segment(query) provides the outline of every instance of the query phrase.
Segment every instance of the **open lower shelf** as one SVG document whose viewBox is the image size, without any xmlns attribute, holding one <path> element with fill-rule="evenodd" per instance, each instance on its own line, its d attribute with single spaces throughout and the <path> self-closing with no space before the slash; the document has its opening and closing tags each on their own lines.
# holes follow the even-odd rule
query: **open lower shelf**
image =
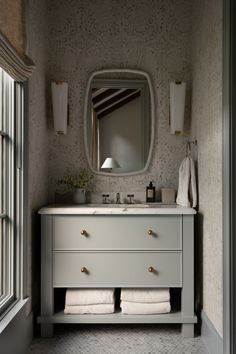
<svg viewBox="0 0 236 354">
<path fill-rule="evenodd" d="M 42 316 L 38 317 L 38 323 L 44 324 L 49 323 L 73 323 L 84 324 L 86 323 L 91 324 L 95 323 L 99 324 L 110 323 L 144 323 L 148 324 L 153 323 L 175 323 L 177 324 L 186 323 L 190 324 L 197 323 L 197 316 L 185 316 L 180 312 L 172 312 L 167 314 L 149 315 L 130 315 L 124 314 L 120 311 L 116 311 L 115 313 L 111 314 L 94 314 L 72 315 L 66 314 L 62 311 L 60 311 L 51 316 Z"/>
</svg>

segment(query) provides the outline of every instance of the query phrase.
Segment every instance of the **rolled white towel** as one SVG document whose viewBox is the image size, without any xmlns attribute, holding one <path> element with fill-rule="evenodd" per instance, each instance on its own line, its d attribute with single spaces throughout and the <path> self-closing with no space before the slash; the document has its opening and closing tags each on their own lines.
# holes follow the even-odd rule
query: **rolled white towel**
<svg viewBox="0 0 236 354">
<path fill-rule="evenodd" d="M 122 313 L 127 314 L 156 314 L 169 313 L 171 309 L 170 302 L 154 303 L 143 303 L 131 302 L 121 301 L 121 305 Z"/>
<path fill-rule="evenodd" d="M 132 302 L 153 303 L 165 302 L 170 301 L 170 293 L 169 288 L 149 289 L 146 288 L 142 289 L 122 288 L 121 291 L 121 300 Z"/>
<path fill-rule="evenodd" d="M 73 289 L 71 288 L 66 290 L 66 296 L 65 305 L 68 306 L 81 305 L 102 304 L 114 304 L 115 299 L 114 298 L 114 288 L 105 288 L 97 289 L 99 288 L 93 289 L 86 289 L 88 288 L 78 289 L 79 288 Z"/>
<path fill-rule="evenodd" d="M 105 314 L 114 313 L 115 307 L 115 305 L 113 304 L 96 304 L 92 305 L 81 305 L 65 306 L 64 313 L 67 314 Z"/>
</svg>

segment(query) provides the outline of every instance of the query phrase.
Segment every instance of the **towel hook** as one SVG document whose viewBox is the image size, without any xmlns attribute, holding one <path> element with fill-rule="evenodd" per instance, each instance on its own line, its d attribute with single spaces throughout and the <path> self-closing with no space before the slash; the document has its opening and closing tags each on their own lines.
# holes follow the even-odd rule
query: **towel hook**
<svg viewBox="0 0 236 354">
<path fill-rule="evenodd" d="M 189 156 L 190 156 L 191 152 L 191 144 L 195 144 L 193 145 L 197 146 L 197 140 L 189 141 L 191 140 L 187 141 L 186 150 L 186 155 Z"/>
<path fill-rule="evenodd" d="M 188 140 L 186 147 L 186 156 L 189 157 L 191 153 L 191 145 L 189 141 Z"/>
</svg>

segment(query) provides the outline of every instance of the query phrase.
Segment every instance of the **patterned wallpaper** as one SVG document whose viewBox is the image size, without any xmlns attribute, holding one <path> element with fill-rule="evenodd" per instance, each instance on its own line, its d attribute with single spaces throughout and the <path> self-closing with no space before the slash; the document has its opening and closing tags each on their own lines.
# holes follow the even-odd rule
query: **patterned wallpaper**
<svg viewBox="0 0 236 354">
<path fill-rule="evenodd" d="M 222 291 L 223 287 L 222 280 L 222 250 L 223 246 L 222 235 L 222 141 L 223 137 L 222 122 L 222 12 L 222 0 L 196 0 L 194 4 L 193 13 L 193 73 L 192 96 L 192 134 L 198 141 L 199 213 L 197 217 L 198 227 L 197 242 L 201 245 L 202 261 L 203 265 L 196 269 L 197 276 L 203 278 L 202 282 L 203 298 L 203 309 L 216 328 L 220 335 L 223 336 L 223 320 Z"/>
<path fill-rule="evenodd" d="M 29 190 L 28 209 L 28 240 L 27 244 L 28 256 L 28 275 L 27 279 L 28 291 L 28 295 L 32 295 L 30 299 L 34 304 L 28 303 L 28 309 L 34 308 L 39 306 L 40 272 L 40 218 L 37 212 L 41 206 L 48 203 L 48 138 L 46 112 L 46 101 L 45 97 L 46 87 L 45 79 L 46 65 L 46 31 L 47 27 L 46 22 L 46 0 L 36 1 L 38 0 L 31 0 L 29 3 L 27 24 L 28 54 L 36 64 L 36 68 L 32 76 L 29 81 L 29 118 L 28 127 L 29 147 L 28 186 Z"/>
<path fill-rule="evenodd" d="M 139 69 L 145 71 L 150 75 L 154 89 L 155 103 L 155 138 L 153 155 L 149 169 L 146 173 L 131 177 L 97 177 L 94 190 L 98 192 L 107 191 L 143 191 L 150 180 L 154 180 L 157 187 L 177 187 L 178 168 L 185 154 L 185 138 L 169 135 L 169 84 L 171 80 L 181 79 L 190 82 L 190 21 L 191 5 L 188 0 L 173 1 L 169 0 L 133 0 L 129 1 L 123 0 L 71 0 L 65 1 L 51 0 L 49 4 L 49 49 L 48 87 L 50 80 L 64 80 L 69 82 L 70 125 L 66 136 L 55 136 L 51 126 L 49 136 L 49 167 L 51 199 L 53 202 L 55 186 L 55 181 L 69 169 L 74 170 L 87 165 L 84 148 L 83 131 L 83 117 L 85 94 L 85 88 L 90 75 L 93 71 L 110 68 L 124 68 Z"/>
<path fill-rule="evenodd" d="M 145 70 L 150 76 L 154 87 L 155 105 L 155 136 L 154 149 L 150 167 L 146 173 L 131 177 L 97 177 L 94 189 L 99 193 L 106 191 L 143 191 L 151 178 L 158 187 L 168 186 L 177 188 L 178 167 L 186 152 L 186 137 L 177 137 L 169 134 L 168 118 L 169 112 L 169 81 L 179 79 L 186 80 L 188 84 L 188 95 L 192 91 L 192 111 L 191 128 L 192 138 L 198 138 L 198 155 L 195 148 L 195 156 L 198 160 L 199 182 L 199 200 L 200 212 L 196 220 L 198 228 L 196 244 L 203 259 L 196 272 L 197 278 L 201 281 L 203 270 L 203 309 L 218 331 L 222 336 L 222 171 L 222 120 L 221 111 L 222 59 L 221 52 L 222 0 L 196 0 L 192 2 L 185 0 L 127 0 L 50 0 L 46 14 L 43 2 L 34 0 L 30 2 L 30 21 L 32 28 L 30 34 L 30 55 L 38 66 L 30 85 L 30 187 L 31 209 L 35 215 L 37 207 L 45 203 L 48 189 L 50 196 L 50 201 L 54 201 L 55 181 L 68 170 L 87 166 L 83 137 L 83 115 L 86 83 L 91 73 L 97 70 L 111 68 L 127 68 Z M 66 136 L 56 136 L 53 131 L 50 104 L 50 80 L 64 80 L 69 82 L 70 125 Z M 48 109 L 46 113 L 45 102 L 45 90 L 47 90 Z M 30 226 L 34 233 L 37 226 L 35 222 Z M 45 69 L 47 73 L 47 82 L 44 81 Z M 187 119 L 191 108 L 188 104 Z M 44 53 L 46 43 L 48 52 Z M 191 11 L 192 4 L 194 17 Z"/>
</svg>

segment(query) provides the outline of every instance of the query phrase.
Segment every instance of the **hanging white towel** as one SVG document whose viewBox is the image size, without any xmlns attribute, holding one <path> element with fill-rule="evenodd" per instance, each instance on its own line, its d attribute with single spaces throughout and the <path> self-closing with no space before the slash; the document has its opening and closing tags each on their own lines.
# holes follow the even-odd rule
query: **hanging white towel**
<svg viewBox="0 0 236 354">
<path fill-rule="evenodd" d="M 193 159 L 191 157 L 187 156 L 188 157 L 185 157 L 180 166 L 179 171 L 179 179 L 178 192 L 176 202 L 179 205 L 187 207 L 196 207 L 197 203 L 196 181 L 195 168 Z M 190 202 L 190 197 L 191 195 L 192 202 Z"/>
<path fill-rule="evenodd" d="M 77 289 L 69 288 L 66 292 L 66 296 L 65 305 L 68 306 L 81 305 L 102 304 L 113 304 L 115 300 L 114 299 L 114 288 L 103 288 L 97 289 L 99 288 L 89 289 L 85 288 L 81 289 L 75 288 Z"/>
<path fill-rule="evenodd" d="M 166 302 L 170 301 L 170 295 L 169 288 L 149 289 L 144 289 L 122 288 L 121 291 L 121 297 L 120 295 L 121 300 L 132 302 L 155 303 Z"/>
<path fill-rule="evenodd" d="M 171 308 L 170 303 L 171 302 L 153 303 L 143 303 L 131 302 L 121 301 L 121 305 L 122 313 L 127 314 L 154 314 L 169 313 Z"/>
<path fill-rule="evenodd" d="M 115 307 L 115 305 L 113 304 L 96 304 L 94 305 L 83 305 L 69 306 L 65 306 L 64 313 L 67 314 L 103 314 L 114 313 Z"/>
<path fill-rule="evenodd" d="M 196 180 L 195 167 L 194 162 L 192 158 L 190 158 L 190 170 L 191 186 L 190 193 L 192 201 L 192 207 L 195 208 L 197 204 L 197 197 Z"/>
</svg>

